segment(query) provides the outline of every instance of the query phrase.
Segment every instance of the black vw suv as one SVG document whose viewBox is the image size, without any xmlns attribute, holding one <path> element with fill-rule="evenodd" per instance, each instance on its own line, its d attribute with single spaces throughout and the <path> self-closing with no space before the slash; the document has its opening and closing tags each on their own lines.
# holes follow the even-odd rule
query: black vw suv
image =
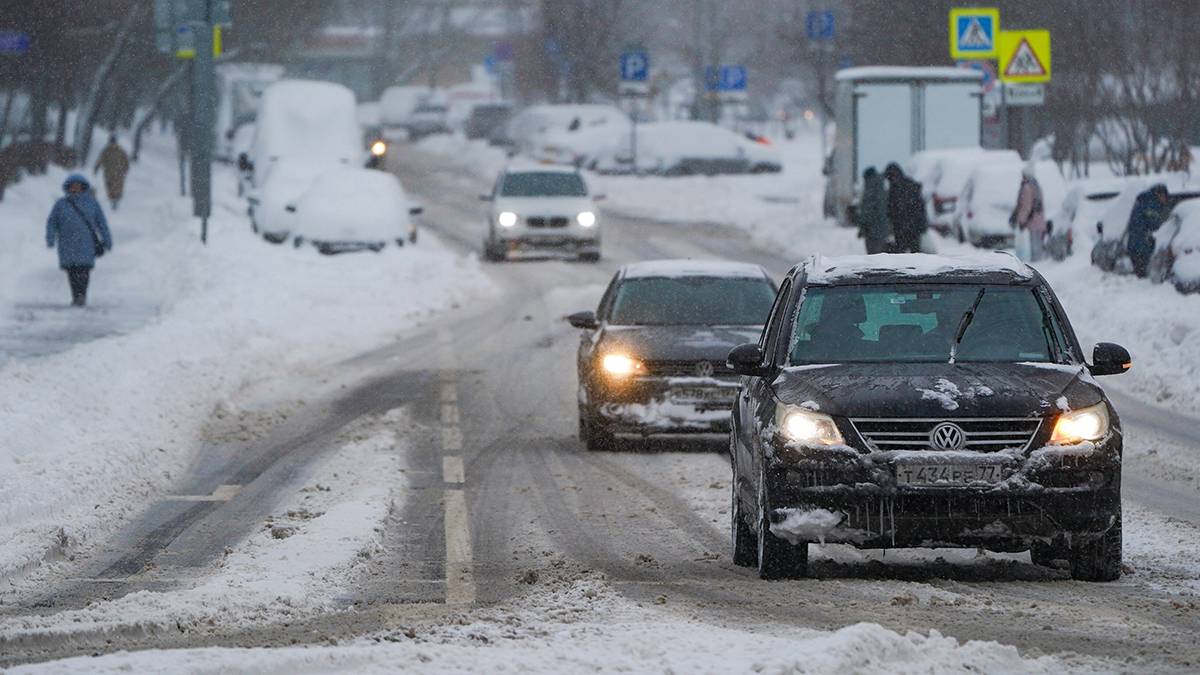
<svg viewBox="0 0 1200 675">
<path fill-rule="evenodd" d="M 808 542 L 848 543 L 863 548 L 928 547 L 975 547 L 1012 552 L 1029 550 L 1036 565 L 1067 564 L 1074 579 L 1097 581 L 1115 580 L 1121 574 L 1121 428 L 1116 412 L 1092 376 L 1122 373 L 1131 366 L 1129 352 L 1115 344 L 1098 343 L 1088 365 L 1065 313 L 1044 278 L 1007 253 L 954 257 L 917 254 L 814 258 L 794 267 L 783 281 L 759 343 L 738 346 L 729 355 L 729 366 L 744 377 L 732 418 L 732 545 L 736 564 L 756 567 L 762 579 L 806 576 Z"/>
</svg>

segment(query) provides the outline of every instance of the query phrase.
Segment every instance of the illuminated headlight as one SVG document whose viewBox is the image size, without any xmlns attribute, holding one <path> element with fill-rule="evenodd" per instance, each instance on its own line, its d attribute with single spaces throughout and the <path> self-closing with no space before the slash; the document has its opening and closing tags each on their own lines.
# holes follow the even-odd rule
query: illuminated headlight
<svg viewBox="0 0 1200 675">
<path fill-rule="evenodd" d="M 618 377 L 627 377 L 644 371 L 643 365 L 638 361 L 626 355 L 614 353 L 605 355 L 602 359 L 601 364 L 603 369 L 608 375 Z"/>
<path fill-rule="evenodd" d="M 1110 426 L 1107 408 L 1104 402 L 1090 407 L 1064 413 L 1057 418 L 1050 441 L 1051 444 L 1074 444 L 1086 441 L 1095 441 L 1107 436 Z"/>
<path fill-rule="evenodd" d="M 518 217 L 516 213 L 508 211 L 500 213 L 497 218 L 498 224 L 503 227 L 512 227 L 518 222 Z"/>
<path fill-rule="evenodd" d="M 582 211 L 577 216 L 577 222 L 583 227 L 591 227 L 595 225 L 596 221 L 596 216 L 594 212 L 588 211 Z"/>
<path fill-rule="evenodd" d="M 386 153 L 387 147 L 385 142 L 381 141 L 377 141 L 372 144 L 371 148 L 371 152 L 373 156 L 377 157 L 381 157 Z"/>
<path fill-rule="evenodd" d="M 844 444 L 844 440 L 830 416 L 800 407 L 776 404 L 776 425 L 784 439 L 790 442 L 808 445 L 821 445 L 828 446 Z"/>
</svg>

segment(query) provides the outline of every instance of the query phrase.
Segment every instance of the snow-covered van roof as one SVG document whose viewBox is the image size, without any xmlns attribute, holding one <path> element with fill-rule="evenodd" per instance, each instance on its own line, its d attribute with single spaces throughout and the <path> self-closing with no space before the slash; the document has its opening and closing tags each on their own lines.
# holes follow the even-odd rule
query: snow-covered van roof
<svg viewBox="0 0 1200 675">
<path fill-rule="evenodd" d="M 985 277 L 987 281 L 1012 282 L 1034 279 L 1034 271 L 1010 253 L 994 251 L 959 255 L 909 254 L 882 254 L 829 257 L 816 255 L 807 262 L 807 284 L 831 284 L 875 280 L 933 280 L 940 281 L 967 280 L 978 281 Z"/>
<path fill-rule="evenodd" d="M 724 277 L 731 278 L 761 278 L 769 276 L 761 266 L 751 263 L 711 260 L 668 259 L 637 262 L 624 266 L 624 278 L 635 278 Z"/>
<path fill-rule="evenodd" d="M 983 74 L 979 71 L 967 68 L 939 67 L 874 66 L 840 69 L 836 74 L 835 79 L 839 81 L 880 80 L 931 80 L 976 82 L 982 80 Z"/>
</svg>

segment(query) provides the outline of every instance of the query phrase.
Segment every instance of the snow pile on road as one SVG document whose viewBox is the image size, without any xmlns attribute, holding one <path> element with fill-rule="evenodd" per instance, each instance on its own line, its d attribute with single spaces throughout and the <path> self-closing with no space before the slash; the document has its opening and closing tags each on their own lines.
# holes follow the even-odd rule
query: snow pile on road
<svg viewBox="0 0 1200 675">
<path fill-rule="evenodd" d="M 127 334 L 95 340 L 50 357 L 10 361 L 0 369 L 0 418 L 5 422 L 0 452 L 0 581 L 9 580 L 51 558 L 66 554 L 95 533 L 142 508 L 146 500 L 165 489 L 191 458 L 199 430 L 216 403 L 254 378 L 352 354 L 388 341 L 420 318 L 491 289 L 475 262 L 457 257 L 426 236 L 420 245 L 376 253 L 324 258 L 311 250 L 269 246 L 251 234 L 242 203 L 233 198 L 235 178 L 231 170 L 217 167 L 215 204 L 208 247 L 200 245 L 190 203 L 175 196 L 174 150 L 166 138 L 157 138 L 130 176 L 126 205 L 112 220 L 117 247 L 98 264 L 92 298 L 101 303 L 142 302 L 146 295 L 159 310 L 143 318 L 149 323 Z M 61 176 L 53 171 L 48 177 L 25 180 L 0 207 L 0 222 L 25 224 L 5 231 L 3 243 L 5 278 L 9 303 L 25 292 L 45 293 L 26 284 L 26 279 L 55 285 L 53 296 L 67 300 L 66 283 L 40 237 L 41 218 L 30 224 L 30 216 L 48 209 L 48 198 L 60 193 Z M 82 332 L 105 316 L 90 308 L 72 315 Z M 127 280 L 110 288 L 105 281 L 113 276 Z"/>
<path fill-rule="evenodd" d="M 379 475 L 403 476 L 406 451 L 393 429 L 405 421 L 403 410 L 396 409 L 371 421 L 383 429 L 348 428 L 343 435 L 350 440 L 308 470 L 307 484 L 286 498 L 259 531 L 217 563 L 217 573 L 194 588 L 165 592 L 140 591 L 81 609 L 46 615 L 25 615 L 0 621 L 0 645 L 48 635 L 65 636 L 77 633 L 109 633 L 133 628 L 147 633 L 158 630 L 183 631 L 217 624 L 223 629 L 257 626 L 269 621 L 286 621 L 342 607 L 339 596 L 347 592 L 348 578 L 366 561 L 381 550 L 377 533 L 388 513 L 399 507 L 388 488 L 380 484 Z"/>
<path fill-rule="evenodd" d="M 207 648 L 169 651 L 157 650 L 67 660 L 16 668 L 12 673 L 108 673 L 150 671 L 161 673 L 271 672 L 439 673 L 488 672 L 562 673 L 628 672 L 933 673 L 1007 672 L 1064 673 L 1080 666 L 1049 657 L 1023 658 L 1016 648 L 992 642 L 960 642 L 937 632 L 901 634 L 870 623 L 855 624 L 832 632 L 773 626 L 722 627 L 685 618 L 667 608 L 643 608 L 623 600 L 594 581 L 574 581 L 550 591 L 533 593 L 515 606 L 476 611 L 473 619 L 452 616 L 445 626 L 428 629 L 401 626 L 346 645 L 256 649 Z"/>
</svg>

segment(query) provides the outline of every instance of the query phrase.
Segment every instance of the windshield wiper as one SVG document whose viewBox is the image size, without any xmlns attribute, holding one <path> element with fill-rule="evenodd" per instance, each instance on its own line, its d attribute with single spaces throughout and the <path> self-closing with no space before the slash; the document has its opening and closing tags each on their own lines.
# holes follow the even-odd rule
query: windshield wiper
<svg viewBox="0 0 1200 675">
<path fill-rule="evenodd" d="M 986 291 L 986 287 L 981 287 L 972 304 L 963 315 L 959 323 L 950 351 L 949 359 L 948 363 L 953 364 L 955 363 L 958 347 L 966 331 L 972 322 L 976 311 Z"/>
</svg>

